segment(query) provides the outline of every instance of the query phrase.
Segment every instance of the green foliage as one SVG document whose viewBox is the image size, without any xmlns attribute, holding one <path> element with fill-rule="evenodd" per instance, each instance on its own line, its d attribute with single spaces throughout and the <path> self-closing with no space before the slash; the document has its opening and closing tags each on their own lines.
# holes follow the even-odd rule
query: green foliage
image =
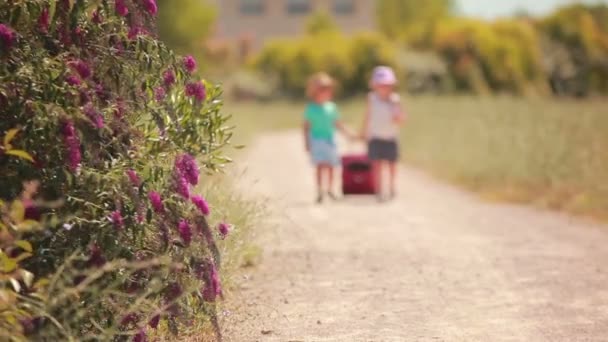
<svg viewBox="0 0 608 342">
<path fill-rule="evenodd" d="M 559 10 L 539 24 L 541 31 L 549 37 L 553 43 L 546 53 L 551 56 L 564 49 L 566 55 L 560 63 L 555 63 L 550 71 L 554 88 L 558 91 L 564 88 L 566 92 L 574 91 L 582 96 L 593 92 L 608 93 L 608 66 L 606 62 L 608 58 L 608 6 L 604 5 L 589 6 L 579 5 L 573 5 Z M 565 68 L 566 64 L 572 64 L 574 69 L 569 76 L 559 72 Z M 567 83 L 575 83 L 574 90 L 565 89 L 570 88 Z"/>
<path fill-rule="evenodd" d="M 539 85 L 543 79 L 542 58 L 537 33 L 531 25 L 524 21 L 500 21 L 493 23 L 471 20 L 457 19 L 440 22 L 435 29 L 432 44 L 433 48 L 441 54 L 448 64 L 457 89 L 482 93 L 489 90 L 498 91 L 504 91 L 521 94 L 526 93 L 529 85 Z"/>
<path fill-rule="evenodd" d="M 338 28 L 333 19 L 327 12 L 317 12 L 311 16 L 308 20 L 306 24 L 306 34 L 313 35 L 327 33 L 334 33 L 339 31 Z"/>
<path fill-rule="evenodd" d="M 297 40 L 280 40 L 272 42 L 266 45 L 254 62 L 254 66 L 262 72 L 278 80 L 278 84 L 282 91 L 289 95 L 300 97 L 304 95 L 307 80 L 313 73 L 321 71 L 327 72 L 336 79 L 344 95 L 349 95 L 368 89 L 368 78 L 372 68 L 378 65 L 388 65 L 395 66 L 395 48 L 381 35 L 369 33 L 360 34 L 351 38 L 338 33 L 333 33 L 309 35 Z"/>
<path fill-rule="evenodd" d="M 450 13 L 453 5 L 451 0 L 427 0 L 423 1 L 413 0 L 378 0 L 376 7 L 376 17 L 377 23 L 381 31 L 390 38 L 406 38 L 412 34 L 416 35 L 431 28 L 438 21 L 447 17 Z"/>
<path fill-rule="evenodd" d="M 204 44 L 205 40 L 211 36 L 217 16 L 217 8 L 204 0 L 159 0 L 158 3 L 159 8 L 158 27 L 160 38 L 172 49 L 179 53 L 186 54 L 192 54 L 198 57 L 202 57 Z"/>
<path fill-rule="evenodd" d="M 233 135 L 221 110 L 221 88 L 194 78 L 185 62 L 148 33 L 155 25 L 154 12 L 138 1 L 124 1 L 130 14 L 118 17 L 114 1 L 76 0 L 33 0 L 0 3 L 0 21 L 11 33 L 12 40 L 0 39 L 0 135 L 5 137 L 0 152 L 0 254 L 2 273 L 0 280 L 0 340 L 9 332 L 13 340 L 81 341 L 122 339 L 140 333 L 145 335 L 149 320 L 156 316 L 175 333 L 195 319 L 202 319 L 217 327 L 216 297 L 221 294 L 216 272 L 221 267 L 218 238 L 222 236 L 211 227 L 210 219 L 222 220 L 226 217 L 207 216 L 183 193 L 198 183 L 198 161 L 207 174 L 219 170 L 229 160 L 222 151 Z M 159 209 L 149 197 L 159 193 L 164 209 Z"/>
</svg>

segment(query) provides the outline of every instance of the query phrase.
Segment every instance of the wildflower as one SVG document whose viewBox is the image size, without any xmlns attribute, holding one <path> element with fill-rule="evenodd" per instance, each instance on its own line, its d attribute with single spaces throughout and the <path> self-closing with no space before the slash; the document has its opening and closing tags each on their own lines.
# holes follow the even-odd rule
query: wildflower
<svg viewBox="0 0 608 342">
<path fill-rule="evenodd" d="M 183 176 L 177 176 L 175 180 L 175 189 L 177 193 L 186 199 L 190 198 L 190 193 L 189 184 L 185 177 Z"/>
<path fill-rule="evenodd" d="M 103 117 L 100 112 L 95 109 L 92 105 L 87 105 L 84 110 L 85 114 L 98 129 L 100 129 L 104 127 L 104 121 Z"/>
<path fill-rule="evenodd" d="M 229 233 L 230 231 L 230 225 L 224 222 L 223 222 L 218 225 L 218 230 L 223 240 L 224 239 L 225 239 Z"/>
<path fill-rule="evenodd" d="M 163 203 L 160 194 L 154 191 L 151 191 L 148 195 L 150 201 L 154 210 L 157 214 L 163 214 L 165 211 Z"/>
<path fill-rule="evenodd" d="M 66 78 L 66 83 L 67 83 L 72 86 L 77 86 L 81 84 L 81 81 L 77 76 L 73 75 L 68 75 Z"/>
<path fill-rule="evenodd" d="M 216 266 L 213 262 L 208 261 L 206 267 L 206 273 L 205 285 L 202 291 L 202 295 L 204 300 L 208 302 L 214 302 L 218 296 L 221 296 L 222 292 L 219 276 Z"/>
<path fill-rule="evenodd" d="M 148 34 L 148 31 L 147 31 L 143 28 L 139 26 L 135 26 L 131 27 L 127 34 L 128 38 L 132 40 L 137 38 L 138 36 Z"/>
<path fill-rule="evenodd" d="M 193 83 L 188 83 L 186 86 L 186 95 L 190 97 L 194 97 L 198 102 L 202 102 L 205 101 L 206 97 L 206 92 L 205 85 L 201 82 L 195 82 Z"/>
<path fill-rule="evenodd" d="M 98 267 L 98 268 L 102 266 L 106 263 L 106 259 L 105 258 L 102 254 L 102 252 L 100 248 L 97 244 L 93 244 L 90 248 L 89 253 L 89 258 L 86 264 L 90 267 Z"/>
<path fill-rule="evenodd" d="M 126 172 L 129 179 L 133 185 L 138 187 L 141 185 L 141 181 L 135 170 L 130 169 Z"/>
<path fill-rule="evenodd" d="M 179 223 L 178 227 L 178 231 L 180 235 L 180 236 L 186 245 L 190 245 L 190 244 L 192 240 L 192 232 L 191 228 L 189 224 L 186 220 L 181 220 Z"/>
<path fill-rule="evenodd" d="M 182 294 L 182 289 L 179 283 L 171 283 L 166 289 L 166 294 L 165 298 L 168 303 L 170 303 L 174 301 L 179 298 Z"/>
<path fill-rule="evenodd" d="M 49 17 L 49 12 L 48 8 L 44 8 L 41 13 L 39 17 L 37 22 L 39 31 L 43 33 L 47 33 L 50 24 Z"/>
<path fill-rule="evenodd" d="M 71 62 L 71 65 L 74 69 L 80 76 L 82 79 L 86 79 L 90 77 L 92 73 L 90 66 L 85 62 L 81 60 L 78 60 Z"/>
<path fill-rule="evenodd" d="M 193 156 L 189 154 L 182 154 L 176 158 L 175 164 L 175 168 L 179 175 L 185 177 L 188 182 L 192 185 L 197 185 L 199 181 L 199 177 L 200 173 L 198 166 Z"/>
<path fill-rule="evenodd" d="M 80 141 L 73 124 L 71 121 L 67 121 L 62 124 L 61 131 L 67 151 L 68 167 L 73 172 L 77 170 L 81 162 Z"/>
<path fill-rule="evenodd" d="M 157 5 L 155 0 L 143 0 L 143 4 L 147 12 L 151 15 L 156 15 L 158 10 Z"/>
<path fill-rule="evenodd" d="M 122 215 L 120 211 L 119 210 L 115 210 L 117 211 L 112 212 L 109 219 L 113 224 L 116 230 L 122 230 L 124 227 L 124 223 Z"/>
<path fill-rule="evenodd" d="M 156 101 L 159 102 L 163 101 L 166 95 L 165 89 L 162 87 L 157 87 L 154 91 Z"/>
<path fill-rule="evenodd" d="M 16 35 L 12 28 L 4 24 L 0 23 L 0 39 L 7 50 L 11 49 L 16 40 Z"/>
<path fill-rule="evenodd" d="M 111 97 L 111 93 L 106 89 L 104 87 L 102 84 L 96 84 L 95 87 L 95 93 L 98 98 L 102 101 L 104 102 L 108 102 L 109 101 Z"/>
<path fill-rule="evenodd" d="M 133 338 L 133 342 L 146 342 L 148 341 L 146 333 L 144 329 L 141 329 Z"/>
<path fill-rule="evenodd" d="M 196 69 L 197 67 L 196 60 L 190 55 L 183 57 L 183 64 L 185 68 L 188 73 L 193 73 Z"/>
<path fill-rule="evenodd" d="M 206 216 L 210 214 L 210 209 L 208 204 L 204 198 L 200 196 L 193 196 L 191 200 L 194 205 L 200 210 L 202 214 Z"/>
<path fill-rule="evenodd" d="M 101 24 L 103 21 L 103 19 L 99 11 L 99 10 L 95 9 L 92 14 L 92 19 L 91 19 L 93 23 L 97 24 Z"/>
<path fill-rule="evenodd" d="M 91 100 L 91 98 L 89 94 L 86 90 L 80 90 L 79 93 L 80 104 L 84 106 L 84 105 L 88 104 Z"/>
<path fill-rule="evenodd" d="M 115 9 L 116 13 L 120 16 L 125 17 L 128 15 L 129 11 L 128 7 L 126 5 L 124 0 L 116 0 L 115 5 Z"/>
<path fill-rule="evenodd" d="M 166 70 L 163 74 L 163 82 L 165 87 L 168 88 L 172 86 L 176 81 L 176 77 L 174 72 L 171 70 Z"/>
<path fill-rule="evenodd" d="M 160 321 L 160 315 L 158 314 L 154 316 L 150 319 L 150 320 L 148 324 L 150 328 L 157 329 Z"/>
<path fill-rule="evenodd" d="M 122 326 L 128 326 L 137 323 L 137 322 L 139 319 L 138 315 L 135 313 L 129 313 L 122 318 L 120 324 Z"/>
</svg>

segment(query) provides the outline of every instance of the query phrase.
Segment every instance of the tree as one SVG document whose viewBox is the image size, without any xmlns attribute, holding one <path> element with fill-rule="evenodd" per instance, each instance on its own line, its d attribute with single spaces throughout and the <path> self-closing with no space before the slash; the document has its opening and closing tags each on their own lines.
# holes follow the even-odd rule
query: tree
<svg viewBox="0 0 608 342">
<path fill-rule="evenodd" d="M 377 4 L 376 14 L 378 25 L 382 32 L 391 38 L 403 38 L 413 30 L 418 30 L 422 27 L 426 29 L 430 28 L 437 20 L 444 18 L 450 14 L 453 8 L 453 0 L 427 0 L 423 1 L 417 0 L 379 0 Z"/>
<path fill-rule="evenodd" d="M 306 24 L 306 33 L 313 35 L 319 34 L 326 33 L 338 32 L 339 30 L 332 17 L 326 12 L 321 11 L 316 13 L 309 18 Z"/>
</svg>

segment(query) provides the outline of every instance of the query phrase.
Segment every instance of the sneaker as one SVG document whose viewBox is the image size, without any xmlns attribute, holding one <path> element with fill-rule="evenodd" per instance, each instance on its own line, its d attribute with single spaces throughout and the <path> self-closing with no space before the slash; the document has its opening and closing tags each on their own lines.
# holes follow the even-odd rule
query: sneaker
<svg viewBox="0 0 608 342">
<path fill-rule="evenodd" d="M 316 202 L 318 204 L 322 204 L 324 199 L 323 194 L 319 194 L 317 197 Z"/>
<path fill-rule="evenodd" d="M 390 200 L 394 200 L 397 196 L 397 192 L 394 190 L 393 189 L 390 193 Z"/>
</svg>

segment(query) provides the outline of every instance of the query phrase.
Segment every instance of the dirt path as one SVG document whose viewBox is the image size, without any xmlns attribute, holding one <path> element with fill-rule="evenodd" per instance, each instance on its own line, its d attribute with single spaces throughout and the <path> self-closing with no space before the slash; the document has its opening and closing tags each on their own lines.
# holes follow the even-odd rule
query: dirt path
<svg viewBox="0 0 608 342">
<path fill-rule="evenodd" d="M 227 318 L 226 338 L 230 341 L 608 341 L 608 229 L 560 215 L 517 206 L 482 203 L 471 195 L 438 182 L 416 171 L 403 168 L 399 200 L 385 205 L 376 204 L 372 199 L 360 198 L 319 206 L 311 204 L 314 196 L 310 168 L 303 153 L 300 136 L 295 133 L 281 133 L 260 138 L 249 153 L 249 175 L 257 181 L 255 190 L 269 197 L 278 228 L 262 237 L 266 249 L 261 267 L 249 271 L 242 290 L 230 303 L 234 310 Z"/>
</svg>

